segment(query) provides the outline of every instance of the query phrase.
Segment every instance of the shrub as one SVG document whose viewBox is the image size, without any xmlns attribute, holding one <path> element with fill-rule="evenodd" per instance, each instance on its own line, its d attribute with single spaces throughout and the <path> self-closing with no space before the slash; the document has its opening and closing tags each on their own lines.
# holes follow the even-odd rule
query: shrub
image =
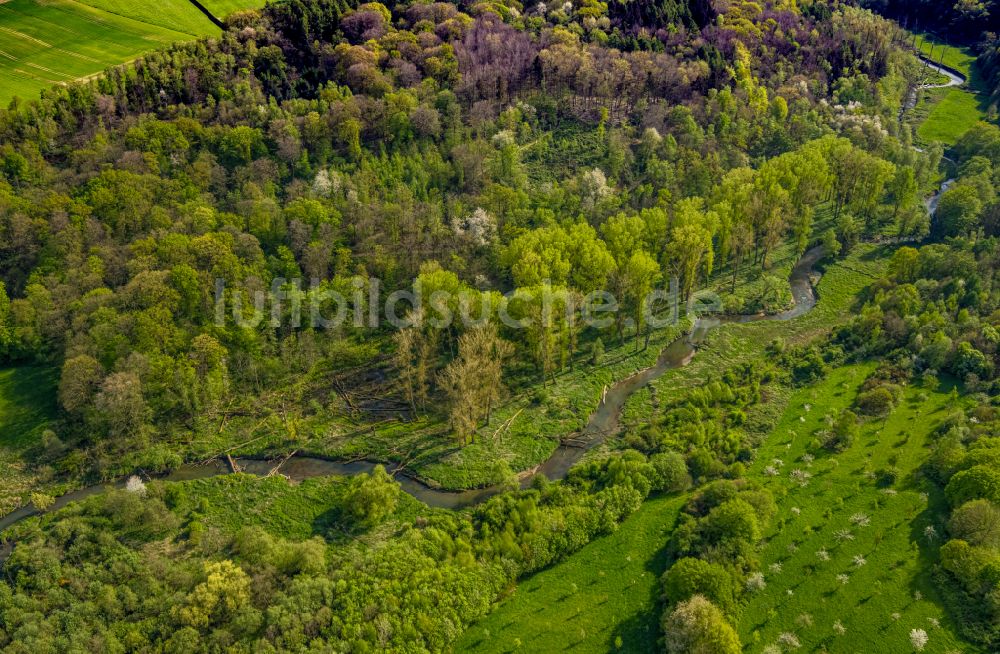
<svg viewBox="0 0 1000 654">
<path fill-rule="evenodd" d="M 399 485 L 386 472 L 383 466 L 379 465 L 375 467 L 371 474 L 363 474 L 351 479 L 349 489 L 345 496 L 344 507 L 345 513 L 355 520 L 363 524 L 371 524 L 379 522 L 394 511 L 399 499 Z"/>
<path fill-rule="evenodd" d="M 859 433 L 858 418 L 856 414 L 849 410 L 844 410 L 836 420 L 833 425 L 823 444 L 825 448 L 834 451 L 842 451 L 850 447 Z"/>
<path fill-rule="evenodd" d="M 953 476 L 945 488 L 945 493 L 952 506 L 959 506 L 971 500 L 981 498 L 987 499 L 995 503 L 1000 503 L 1000 471 L 987 465 L 978 465 L 968 469 L 960 471 Z"/>
<path fill-rule="evenodd" d="M 665 595 L 669 603 L 674 604 L 684 601 L 696 595 L 702 595 L 727 612 L 733 609 L 735 601 L 734 587 L 732 575 L 721 565 L 690 557 L 685 557 L 674 563 L 664 574 L 662 580 Z"/>
<path fill-rule="evenodd" d="M 995 548 L 1000 548 L 1000 507 L 986 499 L 977 499 L 965 503 L 954 511 L 948 523 L 948 529 L 952 536 L 966 541 L 975 546 L 981 546 Z"/>
<path fill-rule="evenodd" d="M 715 545 L 746 543 L 754 543 L 761 538 L 761 529 L 754 507 L 742 499 L 734 499 L 727 501 L 712 509 L 706 517 L 701 520 L 699 527 L 699 531 L 708 542 Z"/>
<path fill-rule="evenodd" d="M 895 466 L 888 466 L 878 471 L 877 477 L 877 483 L 880 487 L 887 488 L 893 486 L 898 482 L 901 472 L 899 468 Z"/>
<path fill-rule="evenodd" d="M 883 386 L 878 386 L 872 390 L 859 394 L 856 401 L 856 405 L 862 414 L 881 417 L 886 416 L 891 412 L 895 404 L 895 399 L 891 391 Z"/>
<path fill-rule="evenodd" d="M 656 472 L 657 478 L 656 489 L 672 492 L 683 491 L 690 487 L 692 482 L 684 457 L 680 454 L 675 452 L 654 454 L 649 460 Z"/>
<path fill-rule="evenodd" d="M 728 623 L 719 609 L 703 596 L 697 595 L 679 605 L 663 617 L 663 629 L 666 635 L 665 640 L 666 651 L 671 654 L 689 654 L 699 652 L 715 654 L 741 654 L 742 649 L 736 632 Z"/>
<path fill-rule="evenodd" d="M 43 493 L 37 492 L 31 494 L 30 499 L 32 505 L 39 511 L 44 512 L 53 506 L 55 502 L 55 498 L 50 495 Z"/>
</svg>

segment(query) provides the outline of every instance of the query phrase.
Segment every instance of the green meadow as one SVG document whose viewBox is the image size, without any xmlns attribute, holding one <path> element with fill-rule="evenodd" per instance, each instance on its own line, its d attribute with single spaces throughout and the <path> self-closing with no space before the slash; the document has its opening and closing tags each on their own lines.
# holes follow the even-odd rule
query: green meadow
<svg viewBox="0 0 1000 654">
<path fill-rule="evenodd" d="M 80 3 L 105 12 L 147 24 L 198 36 L 212 34 L 218 31 L 214 24 L 188 0 L 163 0 L 156 3 L 156 11 L 150 11 L 149 4 L 133 0 L 79 0 Z"/>
<path fill-rule="evenodd" d="M 180 0 L 168 0 L 158 3 L 159 12 L 148 12 L 144 5 L 126 0 L 93 0 L 94 6 L 66 0 L 11 0 L 0 5 L 0 75 L 4 80 L 0 93 L 0 102 L 5 104 L 16 96 L 28 100 L 44 89 L 56 84 L 63 84 L 101 72 L 108 67 L 125 62 L 153 49 L 164 47 L 174 42 L 191 40 L 215 28 L 194 6 Z M 136 19 L 150 13 L 157 14 L 154 18 Z"/>
<path fill-rule="evenodd" d="M 926 101 L 933 105 L 924 121 L 918 129 L 917 133 L 920 139 L 925 142 L 937 141 L 950 145 L 956 143 L 961 136 L 984 117 L 980 97 L 962 89 L 953 87 L 949 88 L 930 89 L 924 92 L 928 94 Z"/>
<path fill-rule="evenodd" d="M 222 19 L 234 12 L 249 9 L 256 9 L 264 6 L 266 0 L 202 0 L 202 4 L 215 16 Z"/>
<path fill-rule="evenodd" d="M 939 42 L 925 35 L 917 35 L 915 45 L 920 52 L 938 62 L 963 74 L 969 80 L 961 87 L 933 88 L 924 90 L 919 98 L 915 113 L 922 119 L 916 132 L 918 138 L 922 143 L 939 142 L 952 146 L 963 133 L 980 121 L 985 120 L 988 101 L 985 85 L 979 75 L 974 54 L 967 48 L 962 48 Z"/>
<path fill-rule="evenodd" d="M 614 534 L 594 541 L 564 561 L 522 582 L 485 618 L 466 631 L 455 647 L 455 651 L 475 653 L 538 652 L 588 652 L 601 653 L 619 650 L 626 652 L 654 651 L 660 634 L 658 613 L 654 610 L 660 600 L 659 577 L 667 563 L 664 547 L 686 496 L 673 495 L 651 499 L 620 525 Z"/>
<path fill-rule="evenodd" d="M 860 386 L 876 364 L 868 363 L 835 369 L 821 383 L 793 392 L 782 418 L 760 451 L 748 476 L 765 480 L 778 500 L 778 513 L 761 553 L 761 567 L 767 586 L 748 596 L 739 624 L 741 639 L 756 653 L 773 644 L 784 634 L 793 634 L 805 651 L 829 651 L 885 653 L 910 651 L 909 631 L 924 629 L 930 637 L 925 652 L 976 652 L 956 635 L 956 630 L 943 609 L 931 577 L 947 508 L 940 490 L 920 475 L 932 432 L 951 411 L 950 382 L 930 389 L 917 384 L 906 387 L 901 402 L 886 419 L 874 419 L 865 423 L 853 445 L 839 454 L 819 453 L 810 444 L 816 431 L 826 427 L 826 419 L 851 406 Z M 898 479 L 894 484 L 880 483 L 879 472 L 891 466 L 898 469 Z M 803 485 L 789 477 L 795 468 L 812 475 Z M 780 472 L 774 477 L 764 473 L 769 467 Z"/>
</svg>

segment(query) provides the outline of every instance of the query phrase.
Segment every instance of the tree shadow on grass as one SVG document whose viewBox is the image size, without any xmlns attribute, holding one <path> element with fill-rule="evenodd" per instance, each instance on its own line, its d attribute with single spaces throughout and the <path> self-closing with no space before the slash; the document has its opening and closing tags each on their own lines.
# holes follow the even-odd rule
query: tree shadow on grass
<svg viewBox="0 0 1000 654">
<path fill-rule="evenodd" d="M 897 249 L 898 245 L 880 245 L 863 254 L 859 258 L 860 261 L 878 261 L 892 254 Z"/>
<path fill-rule="evenodd" d="M 32 366 L 0 370 L 0 445 L 15 448 L 30 447 L 57 412 L 56 393 L 58 370 L 54 368 Z"/>
<path fill-rule="evenodd" d="M 607 642 L 608 652 L 631 652 L 654 651 L 659 635 L 659 623 L 661 614 L 664 608 L 660 584 L 656 583 L 652 588 L 648 600 L 645 604 L 650 610 L 638 613 L 621 622 L 612 631 Z M 653 557 L 648 560 L 644 566 L 645 571 L 658 579 L 674 562 L 669 550 L 669 542 L 676 523 L 665 526 L 663 533 L 664 542 Z M 621 638 L 621 647 L 617 643 L 617 638 Z"/>
<path fill-rule="evenodd" d="M 926 493 L 927 499 L 926 506 L 910 520 L 910 540 L 917 544 L 917 560 L 916 571 L 909 581 L 910 599 L 908 607 L 921 600 L 928 601 L 944 608 L 944 626 L 954 633 L 961 633 L 962 629 L 954 615 L 955 606 L 953 602 L 943 600 L 949 593 L 949 589 L 939 587 L 934 578 L 934 573 L 940 563 L 939 548 L 946 540 L 946 535 L 942 533 L 938 522 L 941 517 L 948 515 L 950 507 L 941 487 L 930 481 L 913 478 L 908 485 L 911 489 L 920 490 Z M 926 530 L 928 526 L 933 526 L 938 530 L 936 535 L 929 534 Z"/>
</svg>

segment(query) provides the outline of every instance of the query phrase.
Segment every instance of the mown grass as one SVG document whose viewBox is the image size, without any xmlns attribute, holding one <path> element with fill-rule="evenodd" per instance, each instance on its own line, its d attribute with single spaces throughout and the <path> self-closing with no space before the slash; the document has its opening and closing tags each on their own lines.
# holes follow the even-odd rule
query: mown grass
<svg viewBox="0 0 1000 654">
<path fill-rule="evenodd" d="M 137 0 L 78 0 L 81 3 L 112 14 L 145 23 L 193 35 L 205 35 L 217 33 L 218 29 L 209 19 L 188 0 L 158 0 L 154 12 L 148 3 Z"/>
<path fill-rule="evenodd" d="M 939 541 L 926 535 L 925 528 L 932 525 L 943 535 L 942 519 L 946 511 L 939 489 L 921 477 L 919 470 L 928 455 L 928 436 L 952 408 L 947 383 L 936 389 L 907 386 L 901 403 L 887 419 L 870 420 L 852 446 L 840 454 L 818 454 L 814 462 L 802 457 L 817 450 L 809 445 L 814 433 L 825 426 L 825 415 L 836 415 L 853 404 L 858 388 L 876 364 L 870 363 L 835 369 L 822 383 L 794 392 L 780 422 L 762 448 L 748 475 L 765 480 L 778 499 L 778 513 L 760 557 L 768 587 L 750 596 L 739 625 L 741 637 L 754 653 L 775 642 L 781 633 L 793 633 L 806 651 L 910 652 L 909 630 L 924 629 L 931 637 L 925 652 L 976 651 L 957 636 L 955 627 L 945 613 L 930 577 Z M 898 483 L 883 490 L 870 475 L 892 464 L 901 471 Z M 804 487 L 789 478 L 791 469 L 806 470 L 813 476 Z M 766 477 L 763 468 L 776 465 L 780 459 L 780 476 Z M 867 525 L 852 523 L 852 516 L 865 516 Z M 848 530 L 851 540 L 836 537 L 841 530 Z M 845 631 L 838 635 L 833 627 L 838 621 Z M 860 566 L 853 557 L 864 557 Z"/>
<path fill-rule="evenodd" d="M 258 9 L 264 6 L 266 0 L 202 0 L 202 4 L 215 16 L 220 19 L 224 19 L 228 15 L 237 11 L 248 9 Z"/>
<path fill-rule="evenodd" d="M 938 142 L 954 145 L 963 134 L 985 118 L 984 99 L 963 89 L 952 87 L 950 88 L 929 89 L 924 92 L 926 96 L 924 101 L 932 105 L 926 119 L 920 125 L 917 131 L 918 138 L 924 142 Z"/>
<path fill-rule="evenodd" d="M 686 497 L 664 496 L 649 500 L 634 514 L 621 524 L 615 533 L 592 542 L 563 562 L 533 576 L 519 585 L 491 614 L 467 630 L 453 648 L 456 652 L 503 653 L 516 651 L 535 652 L 606 652 L 619 650 L 625 652 L 654 652 L 659 634 L 658 617 L 652 609 L 659 601 L 659 576 L 666 564 L 665 545 Z"/>
<path fill-rule="evenodd" d="M 183 8 L 181 0 L 165 0 L 152 10 L 145 4 L 123 0 L 94 0 L 95 7 L 68 0 L 12 0 L 0 4 L 0 84 L 0 102 L 7 104 L 15 95 L 27 100 L 37 95 L 40 90 L 101 72 L 109 66 L 122 63 L 153 49 L 175 42 L 189 40 L 206 31 L 192 27 L 198 19 L 193 15 L 199 11 L 191 5 L 189 11 Z M 128 6 L 128 14 L 120 15 L 106 11 L 104 7 L 121 10 Z M 134 16 L 159 16 L 145 20 L 136 20 Z M 174 17 L 181 22 L 176 26 L 167 26 Z"/>
<path fill-rule="evenodd" d="M 5 514 L 23 503 L 23 497 L 37 482 L 35 471 L 24 463 L 23 456 L 25 451 L 38 443 L 41 434 L 47 427 L 56 414 L 56 383 L 58 371 L 52 368 L 36 367 L 20 367 L 0 370 L 0 483 L 0 515 Z"/>
</svg>

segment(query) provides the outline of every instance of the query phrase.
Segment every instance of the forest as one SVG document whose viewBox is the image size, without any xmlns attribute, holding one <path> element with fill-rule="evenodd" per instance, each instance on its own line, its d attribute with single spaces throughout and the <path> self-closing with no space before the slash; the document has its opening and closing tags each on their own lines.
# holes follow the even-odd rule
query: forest
<svg viewBox="0 0 1000 654">
<path fill-rule="evenodd" d="M 12 652 L 230 652 L 665 651 L 672 654 L 807 651 L 987 652 L 1000 648 L 1000 370 L 1000 131 L 996 118 L 998 50 L 995 3 L 750 0 L 387 2 L 276 0 L 225 16 L 222 31 L 161 48 L 90 78 L 15 98 L 0 113 L 0 650 Z M 917 57 L 915 33 L 971 52 L 956 93 L 973 99 L 972 127 L 948 143 L 918 134 L 938 76 Z M 614 574 L 582 557 L 600 547 L 607 566 L 634 562 L 607 543 L 649 533 L 646 569 L 605 608 Z M 800 548 L 815 548 L 797 586 L 785 589 Z M 564 610 L 558 622 L 524 616 Z"/>
</svg>

